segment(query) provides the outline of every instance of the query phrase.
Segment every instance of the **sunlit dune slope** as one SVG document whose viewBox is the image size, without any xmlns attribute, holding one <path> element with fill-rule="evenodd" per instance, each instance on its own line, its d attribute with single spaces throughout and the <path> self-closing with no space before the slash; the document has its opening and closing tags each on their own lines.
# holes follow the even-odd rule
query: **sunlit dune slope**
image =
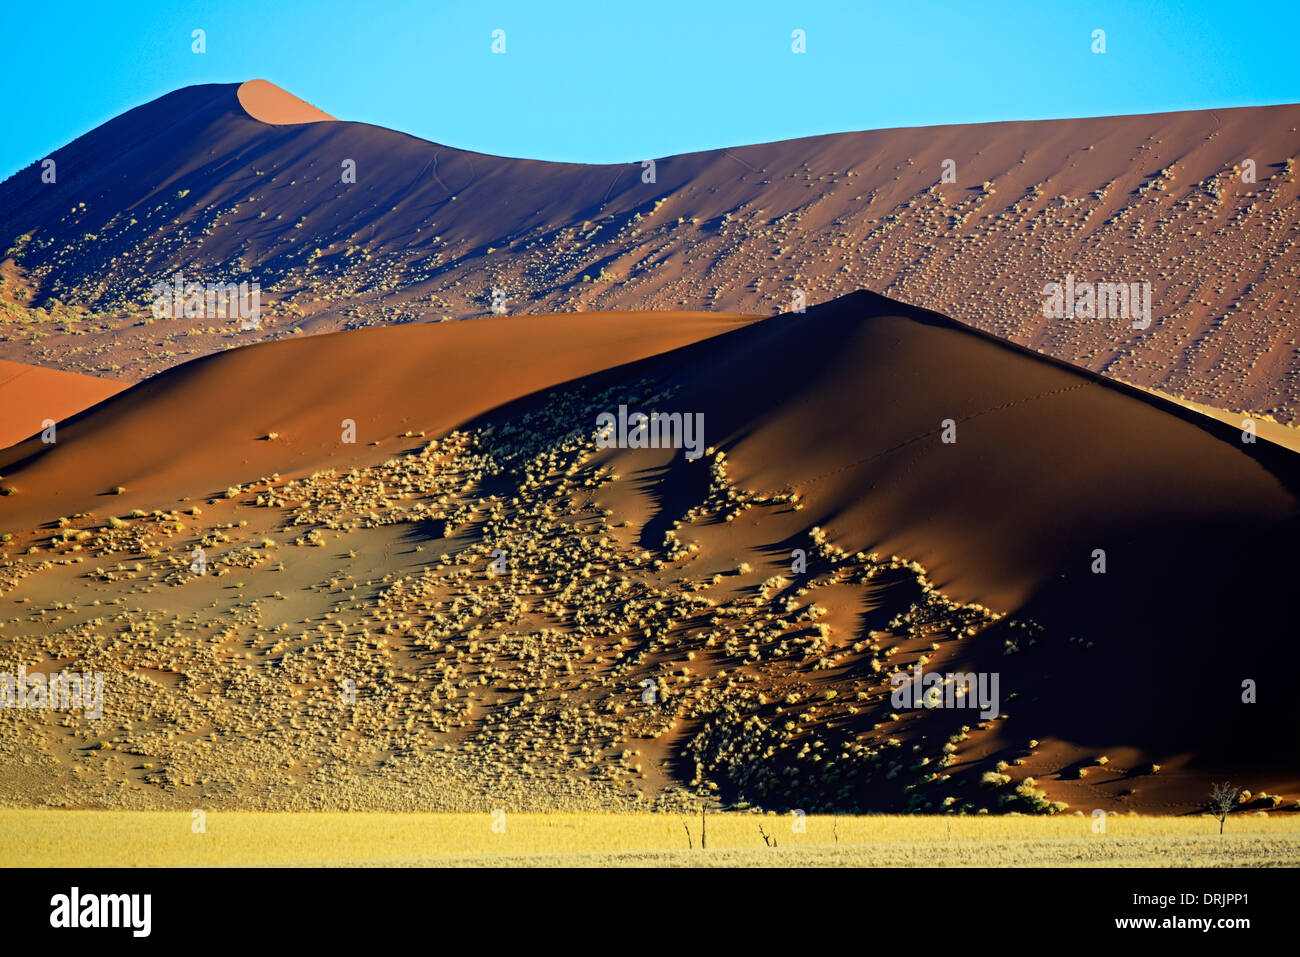
<svg viewBox="0 0 1300 957">
<path fill-rule="evenodd" d="M 262 78 L 241 83 L 237 91 L 239 103 L 250 116 L 263 122 L 274 125 L 282 125 L 334 120 L 335 118 Z"/>
<path fill-rule="evenodd" d="M 47 420 L 57 422 L 90 407 L 127 387 L 128 383 L 75 374 L 0 360 L 0 449 L 44 430 Z"/>
<path fill-rule="evenodd" d="M 229 485 L 270 473 L 373 458 L 371 444 L 403 430 L 436 433 L 531 392 L 720 333 L 746 321 L 737 317 L 690 313 L 607 315 L 595 313 L 371 329 L 257 345 L 197 360 L 138 385 L 110 402 L 62 425 L 56 445 L 43 444 L 37 436 L 0 454 L 0 473 L 18 493 L 0 500 L 0 525 L 42 521 L 94 506 L 99 496 L 124 487 L 112 508 L 218 494 Z M 355 422 L 355 442 L 344 442 L 345 420 Z"/>
</svg>

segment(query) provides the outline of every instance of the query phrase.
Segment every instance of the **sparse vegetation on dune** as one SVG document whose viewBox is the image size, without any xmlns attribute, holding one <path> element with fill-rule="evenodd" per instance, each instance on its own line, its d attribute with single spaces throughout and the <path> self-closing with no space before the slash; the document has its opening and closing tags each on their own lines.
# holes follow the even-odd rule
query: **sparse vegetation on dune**
<svg viewBox="0 0 1300 957">
<path fill-rule="evenodd" d="M 597 500 L 621 480 L 599 457 L 590 426 L 595 411 L 630 398 L 649 407 L 672 401 L 654 382 L 640 381 L 595 394 L 571 389 L 514 418 L 452 433 L 378 465 L 287 480 L 272 478 L 225 490 L 220 519 L 192 508 L 62 522 L 35 559 L 10 559 L 1 567 L 9 582 L 94 559 L 79 600 L 33 627 L 6 632 L 15 655 L 85 662 L 105 671 L 113 727 L 62 724 L 44 712 L 5 711 L 0 759 L 15 769 L 17 741 L 34 742 L 46 785 L 0 786 L 3 800 L 83 806 L 176 806 L 460 809 L 493 795 L 522 808 L 676 808 L 696 801 L 806 810 L 942 810 L 950 815 L 1014 809 L 1054 814 L 1062 809 L 1028 779 L 1014 792 L 991 795 L 974 786 L 987 763 L 976 755 L 994 721 L 976 721 L 931 746 L 912 715 L 889 715 L 890 676 L 913 663 L 899 648 L 919 642 L 930 668 L 988 629 L 1010 624 L 988 608 L 953 602 L 932 586 L 920 565 L 892 556 L 846 552 L 815 527 L 805 542 L 812 573 L 748 582 L 755 567 L 699 546 L 718 526 L 796 505 L 793 492 L 762 497 L 734 486 L 722 451 L 692 465 L 705 481 L 657 552 L 620 538 L 618 515 Z M 287 600 L 275 527 L 323 558 L 293 558 L 293 566 L 340 568 L 325 579 L 304 581 L 308 616 L 268 626 L 269 603 Z M 358 578 L 351 556 L 375 532 L 429 555 L 404 572 Z M 830 623 L 828 598 L 869 592 L 897 612 L 868 634 L 846 634 Z M 92 607 L 88 589 L 129 586 L 101 613 L 58 624 L 75 606 Z M 166 612 L 208 582 L 220 614 Z M 136 598 L 161 590 L 178 592 L 160 601 Z M 490 568 L 499 548 L 504 573 Z"/>
<path fill-rule="evenodd" d="M 1017 694 L 994 716 L 897 708 L 890 698 L 894 676 L 913 667 L 964 672 L 971 648 L 1013 646 L 1024 656 L 1049 637 L 1039 624 L 947 598 L 915 561 L 845 550 L 815 525 L 800 542 L 808 564 L 799 575 L 762 557 L 766 524 L 801 504 L 793 490 L 758 496 L 733 483 L 723 451 L 680 466 L 696 482 L 657 548 L 644 548 L 613 507 L 629 486 L 594 443 L 594 412 L 622 402 L 661 408 L 674 396 L 648 378 L 599 391 L 573 387 L 525 410 L 450 433 L 374 465 L 253 481 L 211 498 L 210 509 L 133 510 L 129 517 L 68 516 L 34 539 L 33 553 L 0 560 L 0 594 L 53 577 L 59 598 L 3 633 L 17 659 L 71 661 L 103 671 L 112 720 L 96 726 L 37 711 L 0 712 L 0 802 L 85 807 L 462 811 L 488 801 L 526 810 L 678 809 L 698 805 L 818 812 L 929 811 L 950 816 L 1070 812 L 1038 739 L 1007 751 L 997 733 Z M 869 603 L 878 611 L 857 623 L 842 611 Z M 1034 775 L 1011 772 L 1031 759 Z M 742 516 L 747 538 L 733 537 Z"/>
</svg>

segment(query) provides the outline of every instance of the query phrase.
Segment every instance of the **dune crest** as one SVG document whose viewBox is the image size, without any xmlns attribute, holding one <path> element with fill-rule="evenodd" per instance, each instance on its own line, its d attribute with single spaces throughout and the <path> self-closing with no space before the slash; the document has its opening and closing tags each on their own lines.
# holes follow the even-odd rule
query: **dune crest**
<svg viewBox="0 0 1300 957">
<path fill-rule="evenodd" d="M 47 420 L 62 421 L 104 400 L 126 388 L 128 383 L 0 360 L 0 449 L 37 434 Z"/>
<path fill-rule="evenodd" d="M 203 495 L 272 470 L 287 471 L 335 462 L 374 439 L 411 429 L 439 432 L 533 392 L 722 333 L 748 320 L 733 315 L 696 313 L 585 314 L 569 316 L 513 317 L 463 323 L 420 324 L 291 339 L 233 350 L 189 363 L 128 390 L 118 400 L 61 429 L 57 448 L 34 437 L 0 454 L 0 472 L 23 487 L 25 495 L 5 499 L 0 518 L 7 528 L 93 506 L 101 491 L 123 485 L 133 505 L 167 500 L 177 495 Z M 338 445 L 341 420 L 354 419 L 362 437 L 358 445 Z M 402 383 L 402 401 L 397 403 L 379 382 Z M 176 449 L 175 437 L 198 434 L 205 438 Z M 275 444 L 260 440 L 271 431 L 283 436 Z"/>
<path fill-rule="evenodd" d="M 275 125 L 288 125 L 326 121 L 337 122 L 336 118 L 264 79 L 255 79 L 243 83 L 237 90 L 238 102 L 250 116 L 264 123 Z"/>
</svg>

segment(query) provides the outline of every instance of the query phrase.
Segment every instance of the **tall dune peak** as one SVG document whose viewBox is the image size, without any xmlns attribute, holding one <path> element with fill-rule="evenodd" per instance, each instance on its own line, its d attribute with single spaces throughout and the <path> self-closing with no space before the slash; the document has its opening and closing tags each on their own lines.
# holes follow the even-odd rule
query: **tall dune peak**
<svg viewBox="0 0 1300 957">
<path fill-rule="evenodd" d="M 252 79 L 240 85 L 237 94 L 241 106 L 252 118 L 271 125 L 285 125 L 337 120 L 336 118 L 264 79 Z"/>
</svg>

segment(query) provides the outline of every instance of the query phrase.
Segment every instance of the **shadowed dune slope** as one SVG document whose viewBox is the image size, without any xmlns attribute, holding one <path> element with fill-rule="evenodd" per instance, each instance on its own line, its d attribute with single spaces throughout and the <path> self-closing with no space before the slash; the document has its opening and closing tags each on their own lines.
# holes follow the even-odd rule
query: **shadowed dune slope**
<svg viewBox="0 0 1300 957">
<path fill-rule="evenodd" d="M 680 390 L 662 411 L 703 412 L 707 444 L 726 451 L 729 473 L 739 486 L 764 493 L 794 489 L 806 508 L 730 534 L 772 556 L 766 574 L 789 574 L 792 548 L 808 548 L 808 528 L 820 525 L 843 548 L 896 554 L 922 563 L 937 587 L 959 601 L 976 601 L 1044 624 L 1048 638 L 1032 651 L 977 644 L 964 664 L 973 670 L 1002 672 L 1004 687 L 1020 691 L 1004 734 L 1011 744 L 1052 737 L 1082 748 L 1129 740 L 1150 761 L 1189 753 L 1217 768 L 1269 768 L 1295 783 L 1294 747 L 1280 729 L 1288 720 L 1288 693 L 1279 678 L 1300 664 L 1295 644 L 1277 632 L 1300 568 L 1295 552 L 1300 462 L 1293 453 L 1264 441 L 1243 445 L 1240 430 L 972 331 L 944 317 L 863 292 L 799 315 L 779 316 L 646 363 Z M 640 480 L 647 546 L 657 544 L 698 483 L 681 452 L 627 449 L 608 452 L 617 471 Z M 1257 704 L 1242 704 L 1243 680 L 1268 689 Z M 1181 784 L 1180 802 L 1195 801 L 1199 782 Z M 944 419 L 955 423 L 956 442 L 943 443 Z M 1073 804 L 1084 784 L 1061 783 Z M 1093 573 L 1097 550 L 1104 551 L 1105 573 Z"/>
<path fill-rule="evenodd" d="M 128 383 L 75 374 L 0 360 L 0 449 L 40 432 L 46 420 L 60 421 L 94 405 L 128 387 Z"/>
<path fill-rule="evenodd" d="M 800 314 L 779 316 L 663 358 L 676 370 L 674 408 L 705 414 L 707 443 L 727 450 L 731 476 L 743 486 L 764 492 L 793 487 L 807 499 L 806 522 L 833 528 L 849 549 L 885 549 L 921 561 L 953 596 L 1003 606 L 1017 604 L 1056 573 L 1087 578 L 1093 548 L 1108 548 L 1109 569 L 1118 576 L 1153 573 L 1130 548 L 1151 530 L 1178 526 L 1210 556 L 1238 536 L 1244 542 L 1276 540 L 1281 524 L 1296 519 L 1297 459 L 1270 443 L 1242 444 L 1240 430 L 980 334 L 938 315 L 864 292 Z M 1142 559 L 1173 558 L 1154 541 L 1141 550 Z M 945 421 L 953 422 L 955 442 L 943 442 Z"/>
</svg>

